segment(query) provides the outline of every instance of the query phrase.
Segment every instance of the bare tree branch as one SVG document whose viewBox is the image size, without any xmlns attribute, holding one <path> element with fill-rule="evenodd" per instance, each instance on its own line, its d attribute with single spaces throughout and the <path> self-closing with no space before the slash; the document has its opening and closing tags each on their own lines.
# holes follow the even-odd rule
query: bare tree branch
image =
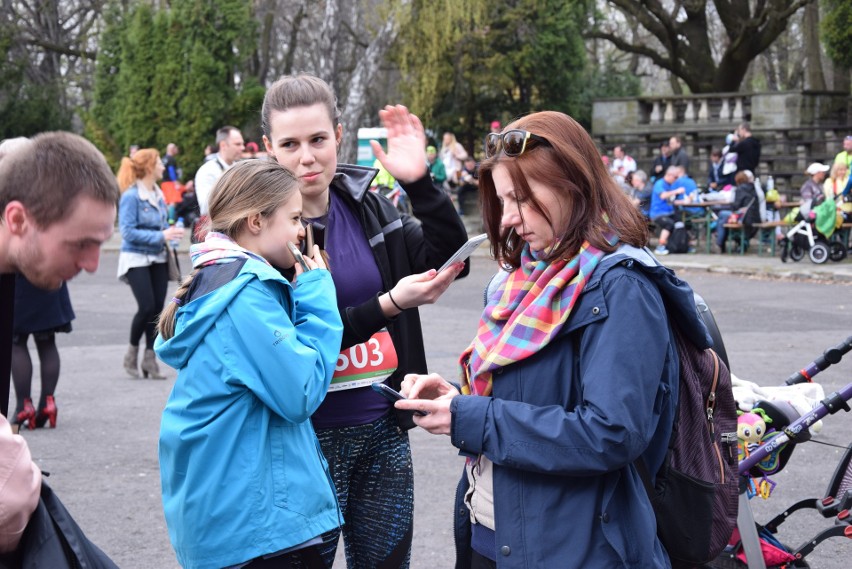
<svg viewBox="0 0 852 569">
<path fill-rule="evenodd" d="M 23 42 L 29 45 L 37 46 L 56 54 L 75 57 L 85 58 L 94 61 L 98 52 L 76 49 L 67 46 L 57 45 L 47 41 L 36 38 L 31 38 Z"/>
<path fill-rule="evenodd" d="M 634 53 L 644 56 L 650 59 L 657 65 L 663 68 L 671 70 L 672 64 L 668 58 L 663 57 L 660 52 L 644 46 L 631 44 L 619 36 L 605 32 L 592 30 L 583 35 L 584 37 L 608 40 L 617 48 L 625 52 Z"/>
<path fill-rule="evenodd" d="M 659 42 L 659 46 L 646 43 L 643 39 L 631 41 L 630 36 L 598 24 L 598 28 L 585 33 L 585 37 L 607 40 L 618 49 L 647 58 L 656 65 L 670 71 L 686 83 L 693 92 L 706 92 L 714 89 L 737 90 L 751 61 L 770 46 L 786 28 L 790 17 L 813 0 L 758 0 L 753 3 L 742 0 L 713 0 L 719 20 L 730 41 L 723 50 L 714 50 L 714 44 L 708 31 L 712 27 L 708 21 L 707 0 L 677 0 L 668 5 L 672 8 L 668 11 L 660 0 L 606 0 L 608 4 L 623 14 L 629 20 L 637 23 Z"/>
</svg>

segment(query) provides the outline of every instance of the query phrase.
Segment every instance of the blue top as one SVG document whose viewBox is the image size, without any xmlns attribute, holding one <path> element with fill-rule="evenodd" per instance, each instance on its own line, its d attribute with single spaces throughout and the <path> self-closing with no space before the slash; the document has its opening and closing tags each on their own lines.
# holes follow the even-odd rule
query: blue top
<svg viewBox="0 0 852 569">
<path fill-rule="evenodd" d="M 698 189 L 697 184 L 692 178 L 687 175 L 684 175 L 676 180 L 672 186 L 674 188 L 684 188 L 686 193 L 676 198 L 681 199 L 694 193 L 694 196 L 697 197 Z M 693 214 L 703 214 L 705 209 L 685 206 L 684 209 Z"/>
<path fill-rule="evenodd" d="M 681 188 L 681 187 L 685 189 L 685 195 L 688 195 L 692 193 L 697 190 L 697 185 L 695 181 L 690 177 L 685 175 L 677 179 L 672 186 L 674 188 Z"/>
<path fill-rule="evenodd" d="M 326 462 L 309 419 L 323 399 L 330 382 L 341 341 L 342 327 L 331 278 L 327 270 L 314 270 L 299 276 L 295 290 L 275 269 L 255 258 L 204 267 L 196 275 L 190 293 L 177 313 L 175 335 L 167 341 L 158 335 L 154 348 L 162 360 L 179 372 L 163 414 L 158 448 L 165 517 L 179 563 L 186 568 L 222 568 L 303 543 L 343 524 Z"/>
<path fill-rule="evenodd" d="M 668 184 L 662 176 L 654 183 L 649 213 L 649 217 L 653 220 L 654 218 L 666 215 L 673 215 L 675 210 L 673 205 L 668 201 L 660 197 L 660 194 L 677 188 L 677 181 L 673 184 Z"/>
</svg>

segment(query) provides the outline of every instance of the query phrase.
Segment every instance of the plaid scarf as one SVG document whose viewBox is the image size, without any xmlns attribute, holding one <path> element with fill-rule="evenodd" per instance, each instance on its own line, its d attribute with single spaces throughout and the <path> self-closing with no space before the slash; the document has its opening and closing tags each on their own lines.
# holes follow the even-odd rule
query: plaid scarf
<svg viewBox="0 0 852 569">
<path fill-rule="evenodd" d="M 572 309 L 604 253 L 585 241 L 576 256 L 569 260 L 562 259 L 550 263 L 538 259 L 538 255 L 525 246 L 521 256 L 521 266 L 510 274 L 489 299 L 481 317 L 476 337 L 460 357 L 462 384 L 462 393 L 486 396 L 491 395 L 493 371 L 524 359 L 538 352 L 553 339 L 568 319 Z M 618 242 L 618 237 L 612 232 L 605 236 L 611 246 Z"/>
<path fill-rule="evenodd" d="M 265 263 L 269 264 L 264 258 L 242 247 L 226 235 L 218 232 L 210 232 L 206 236 L 205 241 L 190 246 L 190 252 L 193 268 L 198 268 L 214 264 L 228 263 L 245 258 L 253 258 Z"/>
</svg>

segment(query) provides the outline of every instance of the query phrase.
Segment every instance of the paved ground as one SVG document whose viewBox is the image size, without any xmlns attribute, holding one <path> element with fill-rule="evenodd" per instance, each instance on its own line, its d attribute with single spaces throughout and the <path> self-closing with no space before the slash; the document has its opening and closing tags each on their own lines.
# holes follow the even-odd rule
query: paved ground
<svg viewBox="0 0 852 569">
<path fill-rule="evenodd" d="M 58 429 L 25 432 L 39 466 L 52 473 L 49 480 L 89 536 L 124 568 L 176 568 L 161 510 L 156 449 L 159 416 L 175 375 L 170 369 L 168 381 L 128 380 L 121 367 L 129 323 L 136 306 L 128 288 L 114 279 L 117 257 L 113 243 L 105 254 L 98 274 L 80 276 L 69 285 L 77 317 L 74 333 L 59 338 L 63 369 L 56 397 L 60 409 Z M 663 259 L 707 299 L 721 327 L 735 374 L 765 385 L 779 385 L 789 374 L 850 335 L 852 261 L 818 266 L 806 261 L 784 265 L 777 259 L 730 255 L 671 255 Z M 415 465 L 416 525 L 412 568 L 452 567 L 453 550 L 450 513 L 453 492 L 462 463 L 445 437 L 435 437 L 415 429 L 411 434 Z M 422 310 L 430 368 L 448 377 L 455 377 L 456 358 L 474 333 L 481 306 L 482 290 L 494 268 L 483 248 L 476 255 L 471 276 L 454 284 L 438 303 Z M 787 468 L 776 476 L 777 492 L 769 501 L 754 500 L 757 518 L 764 520 L 800 498 L 821 496 L 842 450 L 810 443 L 799 447 Z M 812 565 L 823 569 L 847 568 L 852 554 L 851 542 L 836 540 L 819 548 Z M 813 514 L 800 514 L 788 523 L 781 538 L 799 544 L 830 523 Z M 852 414 L 842 414 L 828 419 L 820 440 L 846 446 L 852 431 Z M 819 377 L 828 393 L 848 383 L 852 358 L 828 370 Z M 33 395 L 37 396 L 39 379 L 35 379 Z"/>
</svg>

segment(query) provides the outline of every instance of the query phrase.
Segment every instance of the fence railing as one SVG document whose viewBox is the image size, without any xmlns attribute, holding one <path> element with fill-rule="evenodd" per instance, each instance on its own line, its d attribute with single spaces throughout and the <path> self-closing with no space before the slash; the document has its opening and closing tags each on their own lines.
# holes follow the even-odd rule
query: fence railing
<svg viewBox="0 0 852 569">
<path fill-rule="evenodd" d="M 593 104 L 592 134 L 605 151 L 617 144 L 626 145 L 630 154 L 642 165 L 649 164 L 658 153 L 660 142 L 676 135 L 681 137 L 685 149 L 691 156 L 694 169 L 704 175 L 712 148 L 721 148 L 725 143 L 725 136 L 746 120 L 750 122 L 753 134 L 762 142 L 761 175 L 772 173 L 783 189 L 798 187 L 809 162 L 830 160 L 841 149 L 843 136 L 852 133 L 849 117 L 852 113 L 852 99 L 846 93 L 793 91 L 774 93 L 717 93 L 690 95 L 665 95 L 598 100 Z"/>
</svg>

